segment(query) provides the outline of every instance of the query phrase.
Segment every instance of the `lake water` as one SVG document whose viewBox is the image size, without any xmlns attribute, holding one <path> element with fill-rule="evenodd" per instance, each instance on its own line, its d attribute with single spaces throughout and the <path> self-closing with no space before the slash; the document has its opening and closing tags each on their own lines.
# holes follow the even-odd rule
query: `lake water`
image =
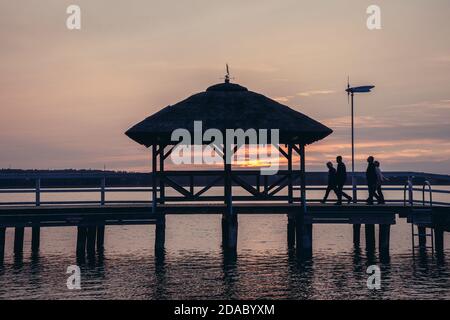
<svg viewBox="0 0 450 320">
<path fill-rule="evenodd" d="M 22 259 L 15 258 L 12 253 L 14 230 L 7 229 L 5 261 L 0 266 L 0 299 L 450 299 L 450 239 L 447 233 L 445 241 L 446 254 L 443 259 L 434 258 L 429 251 L 426 255 L 412 254 L 410 226 L 402 219 L 397 219 L 397 224 L 391 229 L 391 257 L 389 262 L 379 262 L 378 255 L 368 256 L 364 248 L 364 231 L 361 238 L 362 250 L 354 250 L 352 242 L 352 227 L 348 225 L 314 225 L 313 259 L 308 262 L 300 262 L 287 250 L 286 235 L 287 218 L 283 215 L 239 216 L 239 236 L 237 257 L 224 256 L 221 249 L 221 216 L 215 215 L 167 216 L 166 243 L 166 253 L 164 259 L 154 257 L 154 226 L 112 226 L 106 228 L 104 256 L 83 262 L 77 261 L 75 254 L 76 228 L 43 228 L 41 232 L 41 249 L 38 257 L 32 257 L 30 250 L 30 232 L 26 231 L 25 251 Z M 367 279 L 366 268 L 373 264 L 379 265 L 382 272 L 381 290 L 368 290 L 366 283 Z M 79 264 L 82 272 L 81 290 L 67 290 L 67 266 Z M 86 197 L 80 194 L 75 197 Z"/>
</svg>

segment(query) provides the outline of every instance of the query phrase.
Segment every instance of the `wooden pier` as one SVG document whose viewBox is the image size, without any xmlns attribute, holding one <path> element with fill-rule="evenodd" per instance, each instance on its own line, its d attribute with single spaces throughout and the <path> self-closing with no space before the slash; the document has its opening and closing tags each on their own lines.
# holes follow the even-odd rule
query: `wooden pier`
<svg viewBox="0 0 450 320">
<path fill-rule="evenodd" d="M 155 251 L 164 250 L 165 242 L 165 216 L 170 215 L 216 214 L 224 215 L 227 210 L 226 204 L 214 203 L 201 203 L 197 204 L 159 204 L 155 213 L 151 204 L 93 205 L 73 205 L 29 206 L 6 206 L 0 207 L 0 257 L 4 256 L 5 232 L 6 228 L 14 228 L 14 254 L 19 255 L 23 253 L 24 228 L 32 228 L 32 252 L 37 253 L 39 249 L 39 241 L 40 227 L 77 227 L 77 246 L 76 251 L 78 256 L 93 255 L 97 252 L 103 252 L 104 242 L 105 226 L 116 225 L 155 225 Z M 300 255 L 304 257 L 311 256 L 313 245 L 312 236 L 313 224 L 349 224 L 354 226 L 354 246 L 360 246 L 360 226 L 365 225 L 366 250 L 374 251 L 376 247 L 375 238 L 375 225 L 379 225 L 379 249 L 380 255 L 388 255 L 390 246 L 390 227 L 396 223 L 397 216 L 401 218 L 406 218 L 410 222 L 416 217 L 415 213 L 419 211 L 423 216 L 423 206 L 406 206 L 398 204 L 371 206 L 359 204 L 353 204 L 338 206 L 333 205 L 313 204 L 307 206 L 307 214 L 303 214 L 303 209 L 301 204 L 236 203 L 233 207 L 237 219 L 238 215 L 273 214 L 287 215 L 287 239 L 289 248 L 295 248 Z M 443 252 L 443 232 L 450 232 L 450 207 L 437 206 L 430 209 L 423 224 L 434 229 L 436 234 L 435 244 L 437 252 Z M 227 228 L 225 223 L 222 232 L 223 246 L 232 250 L 237 248 L 233 245 L 230 249 L 230 237 L 237 239 L 237 228 Z"/>
</svg>

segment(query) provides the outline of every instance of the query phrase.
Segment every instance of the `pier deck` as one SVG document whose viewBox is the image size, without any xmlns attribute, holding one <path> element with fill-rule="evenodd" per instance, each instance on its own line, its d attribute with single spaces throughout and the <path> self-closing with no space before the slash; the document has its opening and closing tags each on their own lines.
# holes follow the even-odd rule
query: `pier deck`
<svg viewBox="0 0 450 320">
<path fill-rule="evenodd" d="M 159 204 L 157 213 L 152 213 L 152 206 L 148 204 L 93 205 L 20 206 L 0 207 L 0 226 L 9 227 L 38 225 L 43 226 L 77 226 L 81 224 L 89 224 L 102 222 L 106 225 L 129 224 L 153 224 L 161 213 L 168 215 L 213 214 L 223 214 L 227 205 L 218 203 L 178 204 Z M 415 213 L 427 211 L 426 215 L 430 217 L 430 224 L 435 219 L 442 222 L 443 216 L 446 220 L 450 220 L 450 207 L 439 206 L 441 207 L 407 206 L 395 204 L 369 206 L 360 204 L 346 204 L 341 206 L 322 204 L 309 204 L 307 208 L 307 215 L 305 215 L 305 222 L 314 224 L 321 223 L 365 224 L 369 223 L 378 224 L 395 224 L 395 218 L 397 214 L 402 218 L 406 218 Z M 299 212 L 302 204 L 270 203 L 235 203 L 233 208 L 237 214 L 286 214 Z M 445 230 L 450 231 L 448 223 Z"/>
</svg>

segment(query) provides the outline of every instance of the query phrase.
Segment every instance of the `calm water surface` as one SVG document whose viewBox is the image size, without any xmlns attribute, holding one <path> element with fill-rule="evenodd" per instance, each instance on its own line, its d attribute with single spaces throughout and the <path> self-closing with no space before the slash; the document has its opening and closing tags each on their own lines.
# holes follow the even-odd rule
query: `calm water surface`
<svg viewBox="0 0 450 320">
<path fill-rule="evenodd" d="M 413 257 L 411 247 L 411 228 L 400 218 L 391 230 L 391 256 L 389 262 L 380 262 L 377 254 L 368 257 L 364 247 L 364 231 L 361 238 L 362 248 L 355 251 L 352 242 L 352 227 L 348 225 L 314 225 L 314 250 L 312 262 L 300 262 L 287 250 L 286 235 L 287 218 L 283 215 L 239 216 L 239 237 L 237 257 L 225 256 L 221 250 L 221 228 L 219 215 L 195 215 L 191 216 L 168 216 L 166 234 L 166 253 L 164 258 L 154 256 L 154 226 L 111 226 L 106 228 L 104 256 L 82 262 L 75 257 L 76 228 L 43 228 L 41 232 L 41 250 L 38 257 L 32 257 L 30 251 L 30 234 L 28 229 L 25 236 L 25 250 L 22 260 L 12 256 L 14 231 L 7 229 L 5 261 L 0 266 L 0 299 L 336 299 L 450 299 L 450 239 L 446 233 L 446 255 L 441 261 L 431 256 L 431 252 Z M 367 278 L 366 267 L 373 264 L 380 265 L 382 272 L 382 289 L 378 291 L 368 290 L 366 284 Z M 82 290 L 67 290 L 67 266 L 78 264 L 82 271 Z"/>
<path fill-rule="evenodd" d="M 170 216 L 167 220 L 167 251 L 164 259 L 156 259 L 153 252 L 154 226 L 107 227 L 105 256 L 79 263 L 74 255 L 76 232 L 75 228 L 43 229 L 41 253 L 38 257 L 32 258 L 29 249 L 25 251 L 23 259 L 16 259 L 11 255 L 13 231 L 7 233 L 7 254 L 0 270 L 0 299 L 205 299 L 209 298 L 226 299 L 261 299 L 265 298 L 284 299 L 450 299 L 450 270 L 448 258 L 439 261 L 430 255 L 412 258 L 409 226 L 401 223 L 393 227 L 391 258 L 389 263 L 380 263 L 376 257 L 368 257 L 363 247 L 360 252 L 352 248 L 351 226 L 314 226 L 314 259 L 310 262 L 300 262 L 286 249 L 286 220 L 284 216 L 242 216 L 239 221 L 240 233 L 237 258 L 224 256 L 220 248 L 220 216 L 205 216 Z M 382 270 L 382 291 L 371 291 L 366 288 L 366 266 L 378 263 Z M 82 290 L 68 290 L 66 286 L 66 267 L 78 263 L 82 270 Z M 26 249 L 30 248 L 30 235 L 26 234 Z M 447 238 L 446 247 L 450 245 Z"/>
</svg>

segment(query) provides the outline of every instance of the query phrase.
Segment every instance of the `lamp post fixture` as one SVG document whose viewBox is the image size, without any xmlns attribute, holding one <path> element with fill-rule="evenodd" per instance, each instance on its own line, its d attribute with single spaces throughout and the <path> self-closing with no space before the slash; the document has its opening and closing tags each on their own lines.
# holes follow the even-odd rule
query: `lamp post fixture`
<svg viewBox="0 0 450 320">
<path fill-rule="evenodd" d="M 357 196 L 355 170 L 355 158 L 354 135 L 354 93 L 370 93 L 375 86 L 371 85 L 365 86 L 351 87 L 349 81 L 346 90 L 348 97 L 351 97 L 351 133 L 352 155 L 352 181 L 353 197 L 355 204 L 357 201 Z"/>
</svg>

